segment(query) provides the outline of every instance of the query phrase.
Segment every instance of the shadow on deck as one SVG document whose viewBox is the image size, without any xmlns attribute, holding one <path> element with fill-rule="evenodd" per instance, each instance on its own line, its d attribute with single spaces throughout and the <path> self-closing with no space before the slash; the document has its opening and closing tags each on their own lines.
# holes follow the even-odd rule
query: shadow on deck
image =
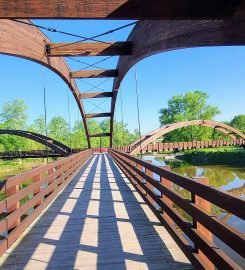
<svg viewBox="0 0 245 270">
<path fill-rule="evenodd" d="M 70 183 L 37 222 L 24 237 L 20 243 L 7 255 L 3 256 L 4 261 L 1 270 L 24 269 L 107 269 L 188 269 L 192 269 L 191 265 L 169 235 L 137 193 L 129 182 L 108 155 L 95 155 L 89 162 Z"/>
</svg>

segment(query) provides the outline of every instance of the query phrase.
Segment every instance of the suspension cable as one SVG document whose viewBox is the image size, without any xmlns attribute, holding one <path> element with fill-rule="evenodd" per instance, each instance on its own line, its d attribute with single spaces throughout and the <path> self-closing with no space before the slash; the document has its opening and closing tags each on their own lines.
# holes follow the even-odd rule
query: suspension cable
<svg viewBox="0 0 245 270">
<path fill-rule="evenodd" d="M 96 62 L 92 64 L 89 64 L 85 62 L 69 56 L 67 56 L 67 58 L 76 62 L 82 63 L 82 64 L 86 65 L 86 67 L 81 69 L 82 70 L 84 70 L 90 67 L 93 67 L 98 69 L 103 70 L 103 68 L 96 66 L 97 64 L 105 61 L 115 56 L 110 56 L 103 58 L 103 59 Z"/>
<path fill-rule="evenodd" d="M 17 20 L 18 19 L 12 19 L 13 21 L 27 25 L 34 26 L 38 28 L 46 30 L 50 32 L 63 34 L 66 35 L 74 37 L 81 38 L 81 40 L 69 44 L 69 45 L 71 44 L 85 41 L 90 40 L 102 43 L 109 43 L 99 40 L 95 39 L 97 38 L 106 35 L 107 35 L 125 28 L 136 24 L 137 22 L 137 21 L 130 23 L 114 29 L 110 30 L 94 36 L 90 37 L 86 37 L 79 35 L 63 31 L 55 29 L 56 28 L 47 27 L 36 24 L 30 22 Z M 68 44 L 64 44 L 57 47 L 55 48 L 67 46 Z"/>
<path fill-rule="evenodd" d="M 136 66 L 135 67 L 135 84 L 136 100 L 137 106 L 138 122 L 139 134 L 140 144 L 140 148 L 141 160 L 142 158 L 142 149 L 141 134 L 141 128 L 140 117 L 139 102 L 138 87 L 137 73 Z"/>
<path fill-rule="evenodd" d="M 69 131 L 69 143 L 71 151 L 72 154 L 72 148 L 71 133 L 71 124 L 70 109 L 70 105 L 69 92 L 67 88 L 67 96 L 68 108 L 67 106 L 68 110 L 68 117 Z"/>
<path fill-rule="evenodd" d="M 48 162 L 48 133 L 47 129 L 48 131 L 47 124 L 47 112 L 46 95 L 45 79 L 44 76 L 44 66 L 42 66 L 42 73 L 43 89 L 43 102 L 44 112 L 45 128 L 46 145 L 46 154 L 47 164 Z"/>
<path fill-rule="evenodd" d="M 122 93 L 121 94 L 122 91 L 123 90 L 119 91 L 120 95 L 121 107 L 121 111 L 122 125 L 122 145 L 124 146 L 125 141 L 124 140 L 125 137 L 123 136 L 125 135 L 124 132 L 124 121 L 123 112 L 123 108 Z"/>
</svg>

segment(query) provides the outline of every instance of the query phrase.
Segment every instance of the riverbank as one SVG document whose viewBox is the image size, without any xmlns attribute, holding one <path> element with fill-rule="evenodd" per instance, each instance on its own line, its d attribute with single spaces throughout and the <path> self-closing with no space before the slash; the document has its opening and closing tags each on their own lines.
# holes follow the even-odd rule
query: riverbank
<svg viewBox="0 0 245 270">
<path fill-rule="evenodd" d="M 224 165 L 239 166 L 244 167 L 245 165 L 245 151 L 244 149 L 236 148 L 231 148 L 229 149 L 221 149 L 214 151 L 214 149 L 209 149 L 191 150 L 187 151 L 181 155 L 176 157 L 177 159 L 189 164 L 196 165 Z"/>
</svg>

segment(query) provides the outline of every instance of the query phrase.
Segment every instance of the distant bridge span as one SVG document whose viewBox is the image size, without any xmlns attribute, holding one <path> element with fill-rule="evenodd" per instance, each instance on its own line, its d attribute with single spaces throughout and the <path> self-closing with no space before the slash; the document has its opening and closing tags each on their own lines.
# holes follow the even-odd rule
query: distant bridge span
<svg viewBox="0 0 245 270">
<path fill-rule="evenodd" d="M 20 130 L 14 130 L 0 129 L 0 135 L 14 135 L 30 139 L 46 146 L 46 145 L 54 151 L 62 156 L 68 156 L 71 152 L 71 148 L 60 142 L 49 137 L 46 138 L 46 136 L 33 132 Z"/>
<path fill-rule="evenodd" d="M 245 139 L 245 134 L 244 134 L 238 130 L 230 126 L 223 123 L 218 122 L 211 120 L 190 120 L 192 121 L 187 121 L 169 124 L 165 125 L 160 128 L 154 130 L 141 137 L 142 138 L 138 140 L 131 144 L 131 148 L 133 149 L 131 152 L 132 155 L 139 153 L 141 147 L 143 148 L 147 146 L 149 144 L 153 142 L 158 138 L 170 132 L 184 127 L 193 126 L 200 126 L 209 127 L 219 131 L 229 136 L 233 139 L 237 139 L 235 135 L 237 135 L 243 139 Z M 141 141 L 141 146 L 140 144 Z"/>
</svg>

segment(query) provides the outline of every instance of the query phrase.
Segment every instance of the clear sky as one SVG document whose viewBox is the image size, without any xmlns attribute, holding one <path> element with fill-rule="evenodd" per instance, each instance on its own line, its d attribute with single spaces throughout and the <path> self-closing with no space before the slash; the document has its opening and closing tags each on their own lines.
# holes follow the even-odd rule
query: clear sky
<svg viewBox="0 0 245 270">
<path fill-rule="evenodd" d="M 159 111 L 162 107 L 166 107 L 168 99 L 177 94 L 183 94 L 189 91 L 200 90 L 207 92 L 210 96 L 209 100 L 210 104 L 218 106 L 222 113 L 215 119 L 219 121 L 230 120 L 236 115 L 245 113 L 245 60 L 245 47 L 211 47 L 207 48 L 184 49 L 167 52 L 147 58 L 137 64 L 138 84 L 142 134 L 159 127 Z M 15 57 L 0 55 L 1 77 L 0 96 L 0 107 L 5 103 L 16 98 L 24 99 L 28 106 L 29 122 L 43 114 L 43 69 L 44 71 L 44 81 L 47 92 L 47 106 L 48 120 L 56 115 L 61 115 L 68 119 L 68 105 L 67 93 L 70 97 L 71 117 L 72 122 L 80 118 L 76 104 L 64 81 L 54 73 L 36 63 Z M 34 22 L 42 25 L 85 36 L 93 36 L 100 33 L 130 23 L 126 21 L 77 21 L 39 20 Z M 131 132 L 138 127 L 137 118 L 135 88 L 134 67 L 128 73 L 121 85 L 124 121 Z M 98 84 L 104 81 L 100 86 L 104 91 L 111 91 L 113 79 L 89 79 L 85 80 L 76 80 L 81 93 L 93 88 L 87 84 Z M 95 106 L 104 101 L 100 108 L 96 108 L 88 101 L 84 102 L 86 112 L 97 112 L 110 111 L 110 99 L 92 100 Z M 122 41 L 127 39 L 128 34 L 132 28 L 130 27 L 100 39 L 106 41 Z M 44 32 L 54 41 L 67 42 L 76 41 L 77 39 L 55 33 Z M 100 68 L 111 69 L 116 68 L 117 57 L 112 58 L 99 64 Z M 86 65 L 67 59 L 71 70 L 83 69 Z M 92 63 L 100 60 L 105 57 L 80 57 L 75 59 Z M 116 119 L 121 120 L 120 96 L 118 97 L 116 112 Z"/>
</svg>

